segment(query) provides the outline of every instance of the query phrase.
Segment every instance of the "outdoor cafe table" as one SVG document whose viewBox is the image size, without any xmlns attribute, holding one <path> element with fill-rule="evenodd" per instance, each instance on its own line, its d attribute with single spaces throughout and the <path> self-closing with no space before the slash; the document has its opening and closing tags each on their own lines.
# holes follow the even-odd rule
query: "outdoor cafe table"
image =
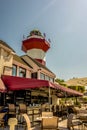
<svg viewBox="0 0 87 130">
<path fill-rule="evenodd" d="M 42 119 L 45 118 L 52 118 L 56 116 L 41 116 L 36 118 L 37 122 L 41 123 Z"/>
<path fill-rule="evenodd" d="M 48 117 L 46 116 L 44 117 L 37 117 L 36 120 L 41 122 L 43 118 L 53 118 L 54 116 L 49 117 L 48 115 Z"/>
<path fill-rule="evenodd" d="M 42 129 L 44 128 L 45 129 L 49 128 L 48 129 L 50 128 L 55 129 L 59 128 L 58 127 L 58 117 L 54 116 L 44 116 L 40 117 L 37 117 L 37 122 L 38 120 L 40 124 Z"/>
</svg>

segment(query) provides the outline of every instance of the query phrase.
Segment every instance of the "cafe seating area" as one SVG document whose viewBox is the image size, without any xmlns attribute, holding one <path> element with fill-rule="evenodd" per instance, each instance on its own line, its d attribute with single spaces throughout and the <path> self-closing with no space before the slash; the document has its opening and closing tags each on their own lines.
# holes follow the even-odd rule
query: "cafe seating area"
<svg viewBox="0 0 87 130">
<path fill-rule="evenodd" d="M 8 124 L 9 119 L 13 119 L 16 118 L 17 120 L 17 124 L 15 128 L 15 130 L 17 129 L 18 130 L 22 129 L 25 130 L 31 130 L 30 127 L 33 129 L 37 130 L 37 128 L 41 130 L 42 129 L 50 129 L 67 130 L 87 130 L 87 110 L 83 107 L 72 106 L 67 107 L 67 115 L 62 115 L 60 116 L 58 112 L 59 108 L 56 113 L 53 110 L 52 105 L 51 105 L 50 109 L 41 110 L 42 107 L 40 106 L 31 106 L 31 107 L 26 105 L 26 104 L 21 103 L 17 106 L 13 104 L 8 104 L 8 108 L 0 107 L 3 109 L 0 109 L 0 130 L 7 130 L 6 128 L 10 129 L 10 126 Z M 73 113 L 73 116 L 69 114 L 69 110 L 72 109 Z M 64 113 L 66 109 L 64 108 L 62 109 L 64 110 L 63 113 Z M 58 107 L 59 106 L 55 107 L 58 108 Z M 77 113 L 76 111 L 77 109 Z M 63 122 L 65 123 L 62 123 Z"/>
</svg>

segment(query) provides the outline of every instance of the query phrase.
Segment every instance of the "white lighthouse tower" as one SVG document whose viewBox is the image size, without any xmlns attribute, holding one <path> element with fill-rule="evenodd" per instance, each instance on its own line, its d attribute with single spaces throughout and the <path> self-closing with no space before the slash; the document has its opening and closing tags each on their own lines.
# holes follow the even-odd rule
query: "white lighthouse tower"
<svg viewBox="0 0 87 130">
<path fill-rule="evenodd" d="M 44 66 L 46 63 L 45 55 L 49 48 L 50 48 L 50 44 L 49 43 L 45 38 L 45 36 L 43 36 L 39 30 L 33 30 L 32 32 L 31 30 L 29 37 L 28 35 L 27 39 L 23 40 L 22 45 L 22 50 L 27 53 L 27 55 L 35 59 L 39 62 L 43 64 Z"/>
</svg>

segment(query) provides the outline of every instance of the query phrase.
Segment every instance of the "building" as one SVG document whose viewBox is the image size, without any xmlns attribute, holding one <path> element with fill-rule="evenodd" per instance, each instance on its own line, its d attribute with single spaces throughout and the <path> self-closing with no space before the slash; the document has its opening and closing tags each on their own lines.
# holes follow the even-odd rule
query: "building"
<svg viewBox="0 0 87 130">
<path fill-rule="evenodd" d="M 0 83 L 1 86 L 0 91 L 1 91 L 0 96 L 0 105 L 6 105 L 9 103 L 14 103 L 17 105 L 21 102 L 25 102 L 27 105 L 32 104 L 36 104 L 48 102 L 56 104 L 58 99 L 57 97 L 58 95 L 52 93 L 55 93 L 55 89 L 54 88 L 66 91 L 68 94 L 68 95 L 72 94 L 80 95 L 79 93 L 72 91 L 66 89 L 68 88 L 64 88 L 61 86 L 56 85 L 58 84 L 54 84 L 55 79 L 56 75 L 49 69 L 46 66 L 46 53 L 50 47 L 50 44 L 41 33 L 39 30 L 34 30 L 32 31 L 31 31 L 28 37 L 22 41 L 22 49 L 25 53 L 26 54 L 22 56 L 18 56 L 14 50 L 6 43 L 4 41 L 0 40 Z M 60 91 L 58 91 L 59 93 L 59 95 L 61 95 Z M 41 86 L 45 86 L 44 88 Z M 51 90 L 50 88 L 51 86 Z"/>
<path fill-rule="evenodd" d="M 3 75 L 7 75 L 21 77 L 31 78 L 47 80 L 53 82 L 54 82 L 55 78 L 56 75 L 50 70 L 46 67 L 46 63 L 45 56 L 47 51 L 50 47 L 50 45 L 48 41 L 42 35 L 38 30 L 34 30 L 32 31 L 31 31 L 28 37 L 24 40 L 23 39 L 22 45 L 22 49 L 25 53 L 26 54 L 22 56 L 18 56 L 15 52 L 8 44 L 1 40 L 0 41 L 0 76 Z M 8 94 L 8 93 L 12 93 L 10 91 L 6 94 L 9 95 L 13 95 L 13 91 L 12 94 Z M 9 99 L 8 102 L 11 102 Z M 3 95 L 1 92 L 1 96 Z M 2 100 L 1 105 L 3 101 L 4 100 Z M 22 90 L 21 93 L 23 93 Z"/>
</svg>

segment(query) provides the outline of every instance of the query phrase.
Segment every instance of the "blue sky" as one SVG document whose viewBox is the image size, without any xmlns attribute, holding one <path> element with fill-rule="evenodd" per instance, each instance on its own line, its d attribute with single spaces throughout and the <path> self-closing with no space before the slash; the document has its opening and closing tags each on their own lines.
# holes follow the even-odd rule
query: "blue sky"
<svg viewBox="0 0 87 130">
<path fill-rule="evenodd" d="M 87 0 L 0 0 L 0 39 L 3 40 L 7 43 L 15 50 L 18 55 L 22 55 L 24 54 L 21 50 L 22 41 L 23 39 L 23 35 L 26 37 L 32 29 L 39 29 L 42 33 L 46 33 L 46 38 L 51 40 L 51 44 L 50 42 L 51 47 L 47 53 L 46 56 L 46 63 L 47 67 L 55 73 L 57 78 L 63 79 L 66 80 L 70 79 L 74 77 L 80 78 L 81 77 L 87 77 Z"/>
</svg>

